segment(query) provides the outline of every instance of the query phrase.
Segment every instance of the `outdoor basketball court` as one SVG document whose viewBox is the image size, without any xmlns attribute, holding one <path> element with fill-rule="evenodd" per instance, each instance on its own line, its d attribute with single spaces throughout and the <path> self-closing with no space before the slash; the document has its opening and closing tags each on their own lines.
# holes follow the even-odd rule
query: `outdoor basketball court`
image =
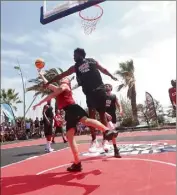
<svg viewBox="0 0 177 195">
<path fill-rule="evenodd" d="M 121 159 L 117 159 L 113 157 L 113 151 L 106 153 L 101 149 L 96 153 L 88 153 L 90 136 L 79 136 L 75 138 L 79 144 L 79 149 L 83 167 L 83 172 L 71 173 L 66 171 L 66 168 L 71 165 L 73 158 L 69 148 L 67 144 L 63 144 L 61 138 L 56 139 L 57 144 L 53 146 L 56 152 L 48 153 L 44 152 L 45 139 L 41 139 L 8 144 L 0 146 L 2 150 L 1 179 L 1 195 L 8 195 L 90 195 L 146 195 L 176 195 L 176 130 L 170 130 L 166 131 L 141 132 L 123 133 L 118 137 L 118 145 L 120 149 Z M 102 6 L 105 0 L 83 0 L 79 1 L 52 1 L 45 1 L 40 11 L 40 20 L 41 24 L 46 25 L 52 22 L 57 22 L 60 26 L 60 20 L 66 16 L 71 17 L 73 13 L 78 13 L 78 18 L 80 17 L 85 34 L 88 35 L 94 31 L 98 22 L 104 13 Z"/>
<path fill-rule="evenodd" d="M 122 156 L 122 159 L 116 159 L 112 157 L 113 153 L 102 153 L 101 151 L 96 153 L 89 153 L 88 151 L 90 136 L 78 136 L 77 139 L 79 144 L 80 154 L 83 164 L 83 171 L 79 173 L 70 173 L 65 170 L 71 164 L 72 158 L 70 150 L 65 144 L 63 149 L 58 150 L 55 152 L 46 154 L 43 152 L 43 155 L 29 157 L 21 161 L 17 160 L 14 164 L 6 164 L 1 170 L 2 177 L 1 180 L 2 184 L 1 189 L 3 195 L 45 195 L 47 194 L 56 195 L 60 193 L 66 195 L 71 195 L 75 194 L 80 195 L 85 195 L 90 194 L 97 195 L 101 194 L 105 195 L 109 194 L 116 195 L 140 195 L 144 194 L 149 195 L 167 195 L 165 194 L 176 195 L 176 143 L 175 139 L 176 135 L 176 130 L 168 130 L 170 131 L 152 132 L 142 132 L 130 133 L 129 137 L 127 133 L 119 134 L 123 142 L 119 142 L 120 152 Z M 45 143 L 45 139 L 29 141 L 5 145 L 2 146 L 3 151 L 9 152 L 12 149 L 14 153 L 19 150 L 23 153 L 28 153 L 29 149 L 37 151 L 40 147 L 40 150 L 44 151 L 44 145 L 38 147 L 42 142 Z M 140 137 L 144 137 L 144 141 L 139 141 Z M 86 143 L 80 143 L 83 139 Z M 131 137 L 132 141 L 127 141 Z M 62 141 L 59 137 L 57 141 Z M 170 140 L 165 140 L 166 137 Z M 158 139 L 163 138 L 163 140 Z"/>
</svg>

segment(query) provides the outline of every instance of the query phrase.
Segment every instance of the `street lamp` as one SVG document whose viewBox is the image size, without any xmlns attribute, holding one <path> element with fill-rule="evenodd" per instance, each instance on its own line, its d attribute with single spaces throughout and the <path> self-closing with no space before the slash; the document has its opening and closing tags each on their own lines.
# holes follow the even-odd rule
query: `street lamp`
<svg viewBox="0 0 177 195">
<path fill-rule="evenodd" d="M 24 129 L 25 127 L 25 118 L 26 112 L 25 114 L 26 107 L 26 105 L 25 101 L 26 103 L 25 96 L 25 85 L 23 76 L 19 61 L 17 59 L 18 66 L 14 66 L 14 69 L 18 70 L 21 77 L 23 88 L 23 111 L 24 125 Z"/>
</svg>

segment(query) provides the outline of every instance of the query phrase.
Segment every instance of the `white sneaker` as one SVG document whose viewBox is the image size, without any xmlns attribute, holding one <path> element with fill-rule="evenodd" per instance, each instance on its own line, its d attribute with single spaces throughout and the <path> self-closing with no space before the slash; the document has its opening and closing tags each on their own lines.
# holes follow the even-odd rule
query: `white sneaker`
<svg viewBox="0 0 177 195">
<path fill-rule="evenodd" d="M 105 152 L 109 152 L 109 151 L 111 148 L 109 143 L 106 139 L 104 142 L 103 140 L 103 148 Z"/>
<path fill-rule="evenodd" d="M 54 151 L 54 149 L 52 148 L 45 148 L 45 152 L 49 152 L 49 153 Z"/>
<path fill-rule="evenodd" d="M 49 152 L 53 152 L 55 150 L 53 148 L 49 148 L 48 151 Z"/>
<path fill-rule="evenodd" d="M 97 140 L 93 141 L 92 140 L 89 150 L 90 153 L 96 153 L 99 146 L 98 142 L 97 141 Z"/>
</svg>

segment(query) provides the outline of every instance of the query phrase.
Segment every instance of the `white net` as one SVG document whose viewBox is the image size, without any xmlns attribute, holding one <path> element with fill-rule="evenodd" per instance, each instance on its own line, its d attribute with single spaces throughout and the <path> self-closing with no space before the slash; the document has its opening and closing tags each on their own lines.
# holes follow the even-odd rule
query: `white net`
<svg viewBox="0 0 177 195">
<path fill-rule="evenodd" d="M 96 20 L 92 20 L 94 21 L 86 20 L 82 20 L 81 24 L 82 22 L 82 26 L 84 30 L 84 33 L 87 35 L 91 34 L 96 28 L 97 23 L 99 20 L 100 19 Z"/>
<path fill-rule="evenodd" d="M 96 28 L 97 24 L 101 18 L 103 14 L 103 9 L 98 5 L 94 5 L 96 6 L 92 6 L 92 7 L 87 9 L 80 12 L 79 11 L 79 15 L 81 18 L 82 19 L 81 24 L 84 30 L 84 33 L 87 35 L 91 34 Z"/>
</svg>

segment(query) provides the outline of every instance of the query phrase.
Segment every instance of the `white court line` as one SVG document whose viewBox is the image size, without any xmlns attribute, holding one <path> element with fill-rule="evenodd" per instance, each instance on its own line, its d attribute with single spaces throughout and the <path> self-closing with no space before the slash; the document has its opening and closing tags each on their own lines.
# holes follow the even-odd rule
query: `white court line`
<svg viewBox="0 0 177 195">
<path fill-rule="evenodd" d="M 126 160 L 139 161 L 150 162 L 162 164 L 171 166 L 176 167 L 176 164 L 172 163 L 165 162 L 163 161 L 148 159 L 132 158 L 123 158 L 119 159 L 115 158 L 109 158 L 109 160 L 117 160 L 121 161 L 124 160 L 122 161 Z M 42 174 L 50 171 L 53 170 L 67 166 L 71 165 L 71 163 L 67 164 L 60 165 L 49 169 L 47 169 L 37 173 L 36 175 L 40 175 Z M 90 160 L 93 161 L 98 161 L 103 159 L 101 157 L 100 159 Z"/>
<path fill-rule="evenodd" d="M 34 159 L 31 157 L 26 159 L 25 159 L 17 162 L 6 165 L 2 167 L 1 168 L 1 169 L 4 168 L 14 165 L 24 162 L 28 160 Z M 142 143 L 150 143 L 148 144 L 163 142 L 174 141 L 172 140 L 157 140 L 155 141 L 150 142 L 146 141 L 141 141 L 137 142 L 141 144 Z M 41 154 L 43 155 L 37 156 L 40 157 L 45 156 L 50 154 L 64 150 L 68 149 L 71 147 L 67 147 L 59 150 L 54 151 L 51 153 Z M 122 144 L 126 144 L 129 143 L 127 144 L 133 143 L 131 144 L 135 143 L 130 141 L 124 141 L 126 142 L 119 141 L 121 142 L 117 142 L 118 146 Z M 80 144 L 76 144 L 79 145 L 83 145 L 88 144 L 89 146 L 89 143 L 82 143 Z"/>
<path fill-rule="evenodd" d="M 6 148 L 1 148 L 2 146 L 2 144 L 0 148 L 2 150 L 3 150 L 15 148 L 17 148 L 28 147 L 33 146 L 46 145 L 42 143 L 42 144 L 37 145 L 36 143 L 35 145 L 31 144 L 26 145 L 20 146 L 22 145 L 18 146 L 13 146 L 13 143 L 12 146 L 10 146 Z M 167 141 L 165 142 L 175 141 L 177 140 L 156 140 L 154 141 L 150 141 L 152 142 L 159 142 L 159 141 L 163 142 Z M 138 142 L 136 141 L 119 141 L 116 143 L 120 144 L 119 143 L 123 144 L 123 142 L 126 143 L 127 142 L 128 143 L 132 142 L 133 145 L 133 142 Z M 145 143 L 150 142 L 148 141 L 137 141 L 140 143 Z M 88 140 L 83 140 L 86 141 L 90 141 Z M 87 143 L 83 143 L 81 144 L 85 144 Z M 133 137 L 135 137 L 134 135 Z M 120 138 L 122 138 L 121 136 Z M 82 141 L 81 139 L 80 141 Z M 80 145 L 79 143 L 78 145 Z"/>
</svg>

